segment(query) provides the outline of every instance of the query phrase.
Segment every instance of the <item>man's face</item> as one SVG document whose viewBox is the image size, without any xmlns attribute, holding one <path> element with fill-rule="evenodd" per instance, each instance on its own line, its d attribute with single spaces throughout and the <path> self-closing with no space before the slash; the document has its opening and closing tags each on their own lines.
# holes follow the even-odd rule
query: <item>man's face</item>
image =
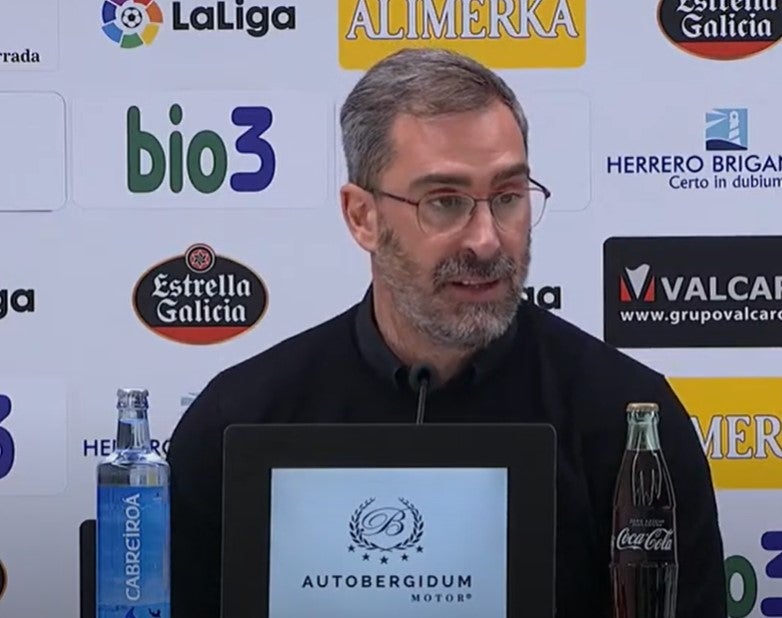
<svg viewBox="0 0 782 618">
<path fill-rule="evenodd" d="M 380 239 L 373 258 L 376 274 L 390 288 L 395 307 L 413 326 L 440 345 L 468 349 L 484 346 L 506 330 L 515 313 L 527 274 L 530 258 L 530 210 L 509 230 L 499 228 L 495 223 L 487 202 L 480 202 L 468 222 L 460 229 L 434 233 L 422 231 L 415 206 L 379 196 L 377 202 Z M 527 159 L 521 132 L 510 110 L 499 102 L 483 110 L 428 118 L 419 118 L 407 115 L 397 118 L 392 130 L 394 159 L 381 176 L 377 189 L 415 201 L 426 195 L 460 193 L 483 199 L 502 191 L 527 188 Z"/>
</svg>

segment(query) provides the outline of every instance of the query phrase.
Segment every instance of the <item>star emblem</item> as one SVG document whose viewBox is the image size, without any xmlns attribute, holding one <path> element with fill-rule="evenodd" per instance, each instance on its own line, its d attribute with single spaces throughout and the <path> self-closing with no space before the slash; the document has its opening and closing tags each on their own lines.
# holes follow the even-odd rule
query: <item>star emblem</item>
<svg viewBox="0 0 782 618">
<path fill-rule="evenodd" d="M 366 552 L 362 557 L 363 561 L 369 561 L 369 556 Z"/>
<path fill-rule="evenodd" d="M 355 551 L 355 547 L 352 545 L 351 545 L 348 547 L 348 551 L 351 552 L 351 553 Z"/>
<path fill-rule="evenodd" d="M 408 561 L 408 556 L 407 554 L 403 554 L 401 557 L 402 561 Z"/>
<path fill-rule="evenodd" d="M 422 546 L 418 546 L 416 549 L 417 553 L 421 553 L 423 552 L 423 548 Z"/>
<path fill-rule="evenodd" d="M 387 564 L 388 562 L 388 558 L 384 556 L 380 559 L 381 564 Z"/>
</svg>

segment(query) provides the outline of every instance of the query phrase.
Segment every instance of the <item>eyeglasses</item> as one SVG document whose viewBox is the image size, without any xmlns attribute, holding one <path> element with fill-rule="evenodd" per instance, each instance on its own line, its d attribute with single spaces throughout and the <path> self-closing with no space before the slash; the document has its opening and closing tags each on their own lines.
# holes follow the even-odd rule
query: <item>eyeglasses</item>
<svg viewBox="0 0 782 618">
<path fill-rule="evenodd" d="M 545 186 L 530 178 L 525 189 L 513 189 L 497 193 L 487 198 L 477 198 L 467 194 L 455 192 L 436 192 L 425 195 L 417 201 L 380 190 L 371 191 L 373 194 L 416 206 L 419 225 L 425 233 L 439 233 L 456 231 L 465 227 L 480 202 L 487 202 L 497 226 L 507 232 L 521 231 L 529 212 L 530 227 L 537 225 L 541 219 L 551 192 Z"/>
</svg>

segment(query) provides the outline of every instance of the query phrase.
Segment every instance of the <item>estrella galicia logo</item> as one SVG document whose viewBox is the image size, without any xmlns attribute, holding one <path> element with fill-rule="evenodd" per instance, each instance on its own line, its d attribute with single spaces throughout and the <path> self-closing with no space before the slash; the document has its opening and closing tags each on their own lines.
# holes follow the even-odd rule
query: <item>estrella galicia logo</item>
<svg viewBox="0 0 782 618">
<path fill-rule="evenodd" d="M 706 113 L 705 145 L 707 151 L 746 151 L 748 147 L 748 110 L 744 108 L 735 108 L 733 109 L 715 109 Z"/>
<path fill-rule="evenodd" d="M 263 280 L 248 267 L 232 259 L 216 254 L 209 245 L 199 243 L 188 248 L 183 255 L 173 257 L 153 266 L 140 276 L 132 295 L 133 307 L 140 321 L 161 337 L 181 343 L 206 345 L 224 342 L 252 328 L 261 320 L 268 306 L 268 292 Z"/>
<path fill-rule="evenodd" d="M 424 521 L 422 515 L 412 503 L 404 498 L 398 498 L 400 505 L 376 506 L 374 498 L 369 498 L 356 509 L 350 519 L 349 532 L 352 543 L 348 548 L 349 552 L 354 553 L 358 550 L 364 550 L 362 561 L 370 561 L 370 552 L 377 552 L 381 554 L 379 560 L 381 564 L 387 564 L 391 553 L 401 552 L 401 561 L 408 562 L 411 553 L 422 553 L 424 548 L 421 544 L 424 528 Z"/>
<path fill-rule="evenodd" d="M 153 0 L 105 0 L 102 6 L 102 29 L 106 36 L 121 48 L 130 49 L 152 44 L 156 37 L 163 22 L 163 14 L 158 4 Z"/>
<path fill-rule="evenodd" d="M 782 237 L 678 237 L 610 238 L 604 243 L 604 338 L 607 343 L 622 348 L 776 347 L 782 345 L 782 253 Z"/>
<path fill-rule="evenodd" d="M 0 393 L 0 480 L 6 477 L 10 473 L 15 461 L 15 446 L 13 438 L 8 429 L 3 428 L 2 423 L 8 418 L 12 411 L 12 401 L 8 395 Z"/>
<path fill-rule="evenodd" d="M 669 0 L 660 0 L 658 7 L 658 23 L 665 37 L 678 48 L 701 58 L 724 61 L 742 59 L 764 51 L 778 42 L 782 36 L 782 7 L 777 0 Z"/>
</svg>

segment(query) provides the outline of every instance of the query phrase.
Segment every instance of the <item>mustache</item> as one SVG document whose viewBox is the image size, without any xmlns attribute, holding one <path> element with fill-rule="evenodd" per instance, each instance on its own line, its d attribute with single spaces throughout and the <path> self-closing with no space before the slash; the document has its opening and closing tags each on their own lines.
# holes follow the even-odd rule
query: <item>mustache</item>
<svg viewBox="0 0 782 618">
<path fill-rule="evenodd" d="M 513 278 L 517 272 L 517 266 L 511 258 L 505 255 L 500 255 L 489 260 L 480 260 L 471 252 L 449 258 L 440 263 L 435 269 L 433 277 L 434 286 L 437 290 L 457 278 L 472 277 L 484 279 L 496 279 Z"/>
</svg>

